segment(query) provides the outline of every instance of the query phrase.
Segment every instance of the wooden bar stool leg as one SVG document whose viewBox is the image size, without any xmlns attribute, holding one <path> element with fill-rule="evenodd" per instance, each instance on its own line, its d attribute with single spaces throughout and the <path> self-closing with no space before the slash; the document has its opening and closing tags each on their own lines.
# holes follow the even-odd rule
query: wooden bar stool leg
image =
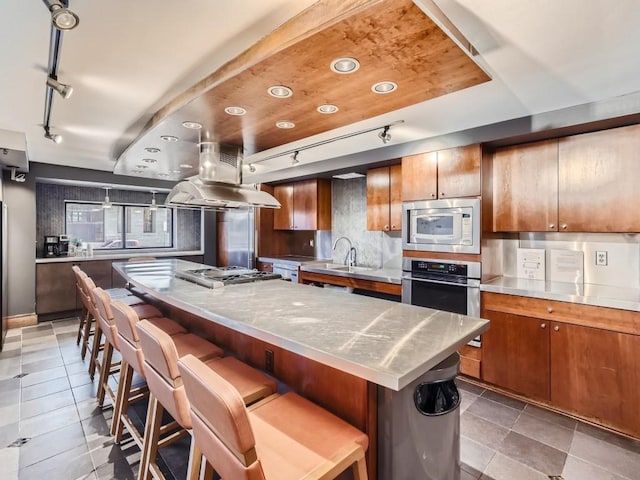
<svg viewBox="0 0 640 480">
<path fill-rule="evenodd" d="M 89 361 L 88 372 L 91 379 L 93 381 L 95 374 L 96 369 L 96 365 L 98 361 L 98 357 L 101 345 L 102 336 L 102 332 L 98 321 L 95 322 L 93 344 Z"/>
<path fill-rule="evenodd" d="M 106 391 L 106 386 L 108 382 L 111 371 L 111 366 L 113 354 L 113 347 L 109 341 L 105 341 L 102 364 L 100 365 L 98 390 L 96 395 L 99 407 L 103 407 Z"/>
<path fill-rule="evenodd" d="M 198 480 L 200 477 L 200 472 L 202 465 L 202 452 L 198 447 L 192 435 L 191 437 L 190 451 L 188 467 L 187 474 L 187 480 Z"/>
<path fill-rule="evenodd" d="M 77 335 L 77 345 L 79 345 L 83 334 L 83 328 L 87 319 L 88 313 L 87 309 L 83 305 L 80 317 L 79 325 Z"/>
<path fill-rule="evenodd" d="M 204 466 L 201 477 L 202 480 L 214 480 L 215 476 L 215 471 L 209 462 L 208 463 L 204 457 L 202 457 L 204 461 L 203 462 Z"/>
<path fill-rule="evenodd" d="M 367 480 L 368 478 L 366 466 L 366 462 L 365 457 L 360 457 L 356 462 L 353 467 L 353 474 L 354 480 Z"/>
<path fill-rule="evenodd" d="M 122 438 L 123 432 L 123 423 L 121 417 L 123 413 L 126 412 L 129 402 L 128 401 L 133 374 L 133 368 L 123 360 L 121 366 L 120 376 L 118 385 L 116 405 L 114 409 L 110 434 L 115 437 L 115 443 L 119 444 Z"/>
<path fill-rule="evenodd" d="M 87 352 L 89 339 L 91 334 L 91 328 L 93 321 L 92 317 L 88 312 L 85 323 L 82 341 L 81 356 L 82 360 L 84 360 Z"/>
<path fill-rule="evenodd" d="M 146 421 L 144 436 L 144 446 L 140 462 L 140 468 L 138 476 L 138 480 L 147 480 L 151 477 L 150 472 L 150 465 L 156 457 L 158 450 L 158 445 L 160 437 L 160 432 L 162 425 L 162 420 L 164 409 L 153 394 L 150 393 Z"/>
</svg>

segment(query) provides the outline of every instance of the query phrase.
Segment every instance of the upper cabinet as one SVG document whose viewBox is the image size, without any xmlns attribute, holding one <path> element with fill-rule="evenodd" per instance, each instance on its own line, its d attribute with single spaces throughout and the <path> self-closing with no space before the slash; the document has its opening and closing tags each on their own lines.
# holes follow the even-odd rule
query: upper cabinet
<svg viewBox="0 0 640 480">
<path fill-rule="evenodd" d="M 640 182 L 640 173 L 635 156 L 640 149 L 640 125 L 625 127 L 499 149 L 493 154 L 493 231 L 635 232 L 640 232 L 640 216 L 631 208 L 621 208 L 622 205 L 632 205 L 637 195 L 637 186 Z"/>
<path fill-rule="evenodd" d="M 405 157 L 402 160 L 402 201 L 412 201 L 477 196 L 481 195 L 481 167 L 482 153 L 480 144 L 472 145 Z"/>
<path fill-rule="evenodd" d="M 274 230 L 331 230 L 331 186 L 329 180 L 319 179 L 312 179 L 293 183 L 281 185 L 274 187 L 274 196 L 281 204 L 281 208 L 274 211 Z"/>
<path fill-rule="evenodd" d="M 367 229 L 377 231 L 397 231 L 401 230 L 402 201 L 401 195 L 402 191 L 402 165 L 395 165 L 388 167 L 384 167 L 368 170 L 367 175 Z"/>
<path fill-rule="evenodd" d="M 557 231 L 558 199 L 558 140 L 550 140 L 499 149 L 493 156 L 493 231 Z"/>
</svg>

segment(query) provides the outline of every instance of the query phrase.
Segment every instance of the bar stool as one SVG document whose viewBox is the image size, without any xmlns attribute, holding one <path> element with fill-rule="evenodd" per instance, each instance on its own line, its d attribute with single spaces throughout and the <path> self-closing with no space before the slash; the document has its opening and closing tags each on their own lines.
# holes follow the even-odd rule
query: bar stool
<svg viewBox="0 0 640 480">
<path fill-rule="evenodd" d="M 87 308 L 90 313 L 90 319 L 85 325 L 85 334 L 83 337 L 83 347 L 89 343 L 89 338 L 91 334 L 91 322 L 95 321 L 95 326 L 93 330 L 93 339 L 92 346 L 88 349 L 90 352 L 88 371 L 92 381 L 94 378 L 96 369 L 100 370 L 99 352 L 104 348 L 102 341 L 102 325 L 98 322 L 99 314 L 97 310 L 96 305 L 91 293 L 96 287 L 92 279 L 83 272 L 79 276 L 81 283 L 81 289 L 83 296 L 83 304 L 86 304 Z M 109 289 L 104 291 L 111 299 L 115 298 L 131 306 L 141 318 L 163 317 L 162 313 L 155 307 L 146 303 L 125 289 Z"/>
<path fill-rule="evenodd" d="M 114 411 L 111 428 L 111 432 L 115 437 L 115 443 L 120 444 L 125 427 L 141 451 L 143 448 L 143 434 L 135 426 L 127 412 L 130 402 L 130 393 L 133 375 L 134 371 L 146 380 L 146 375 L 144 367 L 144 356 L 140 346 L 139 336 L 135 326 L 140 319 L 132 308 L 118 300 L 113 300 L 111 304 L 114 322 L 117 329 L 117 340 L 122 358 L 121 368 L 116 401 L 118 409 Z M 198 336 L 189 333 L 176 322 L 168 318 L 161 317 L 148 320 L 169 335 L 174 337 L 174 341 L 184 349 L 189 349 L 199 358 L 206 360 L 224 355 L 222 349 Z"/>
<path fill-rule="evenodd" d="M 148 413 L 144 437 L 145 446 L 140 464 L 139 480 L 147 480 L 151 474 L 154 478 L 164 478 L 156 463 L 157 450 L 171 443 L 179 437 L 170 436 L 161 438 L 160 432 L 164 410 L 168 411 L 185 433 L 192 428 L 188 401 L 177 365 L 178 359 L 189 352 L 188 345 L 180 345 L 175 342 L 179 337 L 171 337 L 147 320 L 142 320 L 135 325 L 139 335 L 141 347 L 144 355 L 145 371 L 150 392 Z M 226 378 L 239 392 L 244 403 L 249 404 L 273 394 L 276 390 L 276 384 L 273 379 L 233 357 L 212 358 L 204 364 Z M 189 471 L 197 473 L 200 469 L 200 455 L 192 455 L 195 442 L 191 440 L 192 447 L 189 460 Z"/>
<path fill-rule="evenodd" d="M 223 480 L 292 480 L 333 479 L 348 468 L 352 468 L 354 480 L 367 480 L 365 453 L 368 446 L 368 437 L 362 432 L 320 407 L 292 392 L 281 395 L 273 395 L 249 408 L 245 407 L 241 397 L 229 382 L 195 357 L 188 355 L 177 361 L 189 402 L 193 427 L 193 436 L 198 450 Z"/>
<path fill-rule="evenodd" d="M 78 265 L 73 265 L 72 270 L 75 276 L 76 280 L 76 289 L 78 294 L 83 301 L 82 311 L 80 317 L 79 325 L 77 335 L 77 345 L 79 345 L 83 334 L 85 323 L 90 320 L 88 319 L 89 312 L 84 301 L 84 293 L 81 286 L 82 282 L 80 275 L 84 273 Z M 82 358 L 84 359 L 84 355 Z"/>
</svg>

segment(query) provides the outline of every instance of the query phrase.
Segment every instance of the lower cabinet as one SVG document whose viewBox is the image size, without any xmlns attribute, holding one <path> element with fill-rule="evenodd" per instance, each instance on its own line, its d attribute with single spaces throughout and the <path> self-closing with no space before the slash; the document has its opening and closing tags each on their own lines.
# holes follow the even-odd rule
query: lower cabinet
<svg viewBox="0 0 640 480">
<path fill-rule="evenodd" d="M 72 264 L 69 262 L 58 263 L 36 264 L 36 313 L 40 315 L 58 312 L 77 310 L 76 293 L 76 285 L 75 276 L 71 268 Z"/>
<path fill-rule="evenodd" d="M 640 438 L 640 416 L 637 409 L 640 404 L 640 313 L 612 309 L 483 292 L 482 300 L 483 306 L 481 316 L 491 321 L 490 328 L 482 337 L 482 379 L 487 382 L 619 431 Z"/>
</svg>

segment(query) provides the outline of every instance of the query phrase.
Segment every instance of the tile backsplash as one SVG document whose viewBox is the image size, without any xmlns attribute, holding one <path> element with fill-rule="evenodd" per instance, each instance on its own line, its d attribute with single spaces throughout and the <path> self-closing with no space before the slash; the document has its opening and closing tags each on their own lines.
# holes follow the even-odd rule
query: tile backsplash
<svg viewBox="0 0 640 480">
<path fill-rule="evenodd" d="M 342 236 L 348 237 L 357 251 L 356 260 L 358 265 L 374 267 L 401 268 L 402 256 L 402 241 L 400 232 L 367 231 L 366 177 L 346 180 L 336 179 L 332 181 L 332 243 Z M 334 262 L 343 263 L 348 253 L 348 242 L 340 241 L 332 253 Z"/>
</svg>

